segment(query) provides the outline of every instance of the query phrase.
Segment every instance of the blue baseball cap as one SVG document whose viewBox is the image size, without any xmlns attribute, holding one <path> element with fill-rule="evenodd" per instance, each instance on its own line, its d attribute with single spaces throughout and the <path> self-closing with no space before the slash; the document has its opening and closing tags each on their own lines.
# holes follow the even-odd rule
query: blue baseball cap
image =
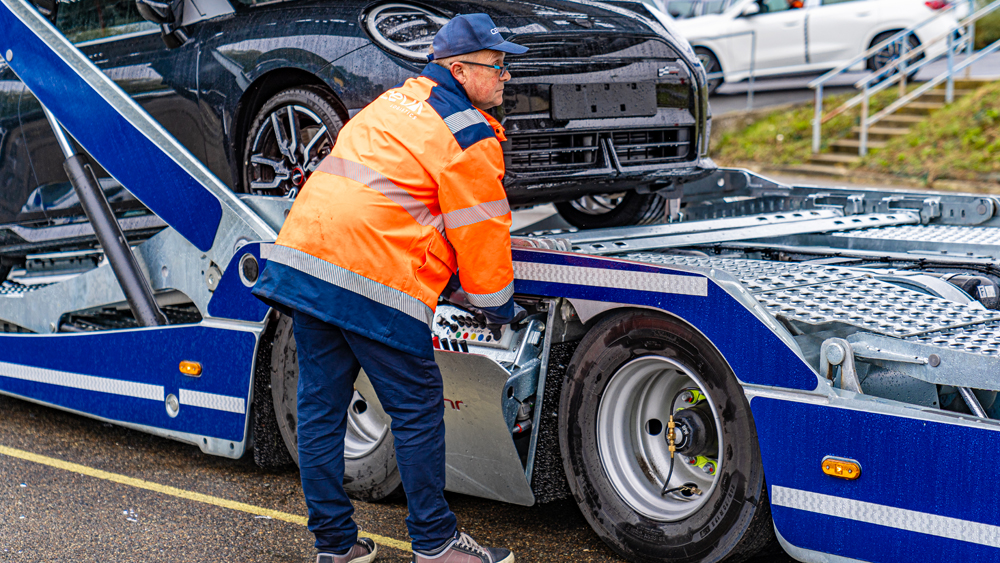
<svg viewBox="0 0 1000 563">
<path fill-rule="evenodd" d="M 444 25 L 436 34 L 433 41 L 433 53 L 428 55 L 428 61 L 466 54 L 487 49 L 513 54 L 521 54 L 527 52 L 528 48 L 503 39 L 498 28 L 487 14 L 479 13 L 457 16 Z"/>
</svg>

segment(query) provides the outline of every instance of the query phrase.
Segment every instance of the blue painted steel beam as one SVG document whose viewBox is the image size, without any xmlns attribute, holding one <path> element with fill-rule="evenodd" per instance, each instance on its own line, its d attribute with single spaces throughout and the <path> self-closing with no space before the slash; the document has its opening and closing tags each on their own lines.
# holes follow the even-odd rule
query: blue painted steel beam
<svg viewBox="0 0 1000 563">
<path fill-rule="evenodd" d="M 104 168 L 139 200 L 200 250 L 207 252 L 212 246 L 222 218 L 223 206 L 230 208 L 254 229 L 261 239 L 273 239 L 275 234 L 224 185 L 124 92 L 95 66 L 29 4 L 23 0 L 1 0 L 0 8 L 0 55 L 43 105 L 51 111 L 65 128 Z"/>
</svg>

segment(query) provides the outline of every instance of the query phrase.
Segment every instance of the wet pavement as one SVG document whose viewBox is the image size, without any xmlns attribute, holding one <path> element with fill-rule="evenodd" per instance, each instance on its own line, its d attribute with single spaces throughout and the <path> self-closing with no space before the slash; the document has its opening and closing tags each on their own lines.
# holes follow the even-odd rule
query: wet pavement
<svg viewBox="0 0 1000 563">
<path fill-rule="evenodd" d="M 303 563 L 314 560 L 313 539 L 303 524 L 281 520 L 205 502 L 205 495 L 284 513 L 303 523 L 306 510 L 296 469 L 270 473 L 254 466 L 251 455 L 236 461 L 203 454 L 195 447 L 27 402 L 0 396 L 0 563 L 53 561 L 117 563 L 142 562 L 274 562 Z M 449 493 L 448 498 L 462 529 L 485 544 L 510 547 L 522 563 L 560 561 L 607 563 L 622 561 L 595 536 L 571 500 L 527 508 Z M 364 531 L 408 543 L 404 521 L 406 510 L 404 503 L 370 504 L 357 502 L 355 518 Z M 411 560 L 408 552 L 382 545 L 378 561 L 401 563 Z M 754 563 L 785 563 L 793 560 L 783 554 L 758 557 Z M 180 491 L 168 494 L 147 489 L 166 486 Z M 25 452 L 46 457 L 35 461 L 23 460 Z M 125 484 L 109 480 L 108 475 L 132 480 Z"/>
</svg>

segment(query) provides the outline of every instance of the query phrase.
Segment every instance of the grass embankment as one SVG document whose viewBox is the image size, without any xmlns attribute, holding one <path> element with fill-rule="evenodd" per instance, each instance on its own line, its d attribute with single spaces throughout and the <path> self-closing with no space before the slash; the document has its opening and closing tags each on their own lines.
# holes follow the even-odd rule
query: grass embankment
<svg viewBox="0 0 1000 563">
<path fill-rule="evenodd" d="M 942 109 L 911 129 L 907 135 L 891 139 L 884 149 L 872 152 L 853 168 L 858 172 L 890 175 L 918 180 L 928 184 L 940 179 L 995 183 L 1000 181 L 1000 81 L 981 87 L 975 92 Z M 713 158 L 721 164 L 730 165 L 753 163 L 766 167 L 786 167 L 805 163 L 810 158 L 814 106 L 810 104 L 773 112 L 744 128 L 723 134 L 712 150 Z M 859 121 L 860 108 L 853 108 L 823 125 L 824 144 L 845 137 Z M 896 99 L 895 88 L 873 97 L 871 113 L 875 113 Z M 846 100 L 848 96 L 838 96 L 824 101 L 824 110 L 835 108 Z"/>
<path fill-rule="evenodd" d="M 985 16 L 976 22 L 975 43 L 975 49 L 979 50 L 1000 39 L 1000 10 L 997 10 Z"/>
</svg>

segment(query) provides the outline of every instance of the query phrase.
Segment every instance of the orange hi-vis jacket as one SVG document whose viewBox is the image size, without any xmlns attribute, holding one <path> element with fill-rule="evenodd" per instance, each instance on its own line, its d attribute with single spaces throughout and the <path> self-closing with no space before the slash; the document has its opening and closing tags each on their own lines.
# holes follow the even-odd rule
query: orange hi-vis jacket
<svg viewBox="0 0 1000 563">
<path fill-rule="evenodd" d="M 339 135 L 333 151 L 314 172 L 295 201 L 274 245 L 261 251 L 266 264 L 253 293 L 275 307 L 300 311 L 412 354 L 433 358 L 429 327 L 439 296 L 456 271 L 471 304 L 483 308 L 507 307 L 514 292 L 510 236 L 511 214 L 502 183 L 504 167 L 500 140 L 505 140 L 500 124 L 474 106 L 448 69 L 429 63 L 420 76 L 382 94 L 347 123 Z"/>
</svg>

